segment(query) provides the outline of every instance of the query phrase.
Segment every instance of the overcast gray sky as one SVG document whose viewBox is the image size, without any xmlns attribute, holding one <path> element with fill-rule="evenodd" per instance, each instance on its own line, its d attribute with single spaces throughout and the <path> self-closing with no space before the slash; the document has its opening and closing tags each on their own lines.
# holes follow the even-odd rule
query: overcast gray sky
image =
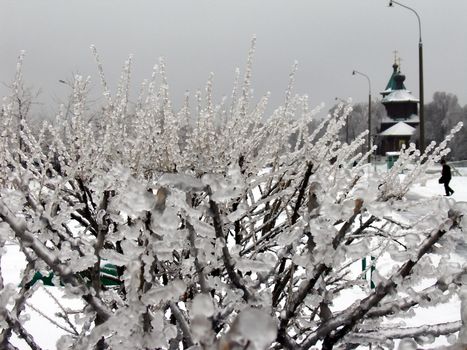
<svg viewBox="0 0 467 350">
<path fill-rule="evenodd" d="M 276 106 L 282 103 L 290 69 L 296 59 L 299 63 L 295 92 L 309 95 L 313 105 L 325 102 L 327 107 L 332 106 L 335 97 L 352 97 L 354 101 L 367 101 L 368 83 L 362 76 L 351 76 L 353 68 L 365 73 L 371 77 L 373 96 L 379 98 L 390 76 L 394 50 L 398 50 L 402 60 L 402 71 L 407 75 L 406 86 L 418 97 L 418 24 L 414 14 L 401 7 L 388 8 L 388 0 L 29 0 L 0 0 L 0 82 L 8 82 L 13 79 L 17 54 L 23 49 L 27 51 L 24 68 L 25 78 L 30 85 L 43 89 L 41 100 L 47 105 L 54 99 L 64 99 L 67 87 L 58 83 L 58 79 L 70 79 L 73 72 L 92 76 L 95 92 L 100 89 L 97 71 L 89 46 L 95 43 L 103 61 L 105 72 L 112 87 L 119 77 L 121 66 L 131 52 L 134 56 L 133 81 L 138 84 L 145 78 L 150 77 L 152 67 L 161 55 L 166 58 L 171 92 L 177 104 L 185 90 L 195 90 L 203 87 L 210 72 L 215 72 L 214 88 L 217 98 L 230 93 L 236 67 L 244 68 L 251 37 L 257 35 L 257 49 L 255 58 L 253 86 L 256 96 L 272 92 L 271 103 Z M 455 93 L 462 104 L 467 104 L 467 0 L 399 0 L 417 10 L 421 18 L 425 66 L 425 101 L 430 101 L 434 91 L 445 91 Z M 1 97 L 6 93 L 4 87 L 0 87 Z"/>
</svg>

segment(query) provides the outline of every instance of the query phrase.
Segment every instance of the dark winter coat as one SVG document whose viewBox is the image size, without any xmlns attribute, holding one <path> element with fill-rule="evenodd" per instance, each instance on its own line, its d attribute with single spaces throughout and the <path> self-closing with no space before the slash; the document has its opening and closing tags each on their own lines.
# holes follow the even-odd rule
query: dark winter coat
<svg viewBox="0 0 467 350">
<path fill-rule="evenodd" d="M 440 180 L 442 180 L 441 184 L 442 183 L 449 183 L 449 182 L 451 179 L 451 170 L 449 165 L 445 164 L 444 164 L 442 168 L 442 175 Z"/>
</svg>

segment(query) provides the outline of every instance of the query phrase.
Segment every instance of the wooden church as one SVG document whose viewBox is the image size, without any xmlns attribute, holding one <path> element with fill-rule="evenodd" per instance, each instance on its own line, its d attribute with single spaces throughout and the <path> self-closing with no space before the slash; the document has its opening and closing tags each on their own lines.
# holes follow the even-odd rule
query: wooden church
<svg viewBox="0 0 467 350">
<path fill-rule="evenodd" d="M 416 130 L 419 124 L 418 109 L 419 100 L 404 86 L 405 77 L 400 70 L 400 64 L 396 58 L 392 67 L 393 71 L 385 90 L 381 92 L 382 98 L 381 102 L 384 106 L 387 114 L 381 121 L 378 137 L 379 148 L 379 153 L 383 155 L 387 152 L 399 152 L 403 145 L 408 146 L 410 142 L 414 142 L 413 138 L 416 134 Z"/>
</svg>

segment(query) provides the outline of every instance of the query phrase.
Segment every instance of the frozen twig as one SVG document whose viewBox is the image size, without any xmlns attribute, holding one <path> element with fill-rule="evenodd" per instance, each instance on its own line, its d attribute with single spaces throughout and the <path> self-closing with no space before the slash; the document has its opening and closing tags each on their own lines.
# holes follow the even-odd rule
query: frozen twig
<svg viewBox="0 0 467 350">
<path fill-rule="evenodd" d="M 70 268 L 60 263 L 59 259 L 54 254 L 26 229 L 26 223 L 21 219 L 13 216 L 5 205 L 1 199 L 0 202 L 0 216 L 12 229 L 15 233 L 17 237 L 27 243 L 32 250 L 53 270 L 60 276 L 64 283 L 69 283 L 74 286 L 82 289 L 83 293 L 83 297 L 94 309 L 100 318 L 104 321 L 110 317 L 111 313 L 103 303 L 89 292 L 86 286 L 82 285 L 72 273 Z"/>
<path fill-rule="evenodd" d="M 169 303 L 171 311 L 176 319 L 179 326 L 183 333 L 183 336 L 186 342 L 188 347 L 193 346 L 194 344 L 191 333 L 190 328 L 184 316 L 177 305 L 173 302 L 172 301 Z"/>
</svg>

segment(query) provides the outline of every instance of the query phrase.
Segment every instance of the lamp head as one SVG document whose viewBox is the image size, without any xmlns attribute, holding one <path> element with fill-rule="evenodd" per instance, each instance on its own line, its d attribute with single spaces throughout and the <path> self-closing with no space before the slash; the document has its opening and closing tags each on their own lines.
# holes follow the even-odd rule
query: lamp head
<svg viewBox="0 0 467 350">
<path fill-rule="evenodd" d="M 390 0 L 389 3 L 388 7 L 393 7 L 393 3 L 392 0 Z"/>
<path fill-rule="evenodd" d="M 355 75 L 356 73 L 354 69 L 352 72 L 352 75 Z"/>
</svg>

